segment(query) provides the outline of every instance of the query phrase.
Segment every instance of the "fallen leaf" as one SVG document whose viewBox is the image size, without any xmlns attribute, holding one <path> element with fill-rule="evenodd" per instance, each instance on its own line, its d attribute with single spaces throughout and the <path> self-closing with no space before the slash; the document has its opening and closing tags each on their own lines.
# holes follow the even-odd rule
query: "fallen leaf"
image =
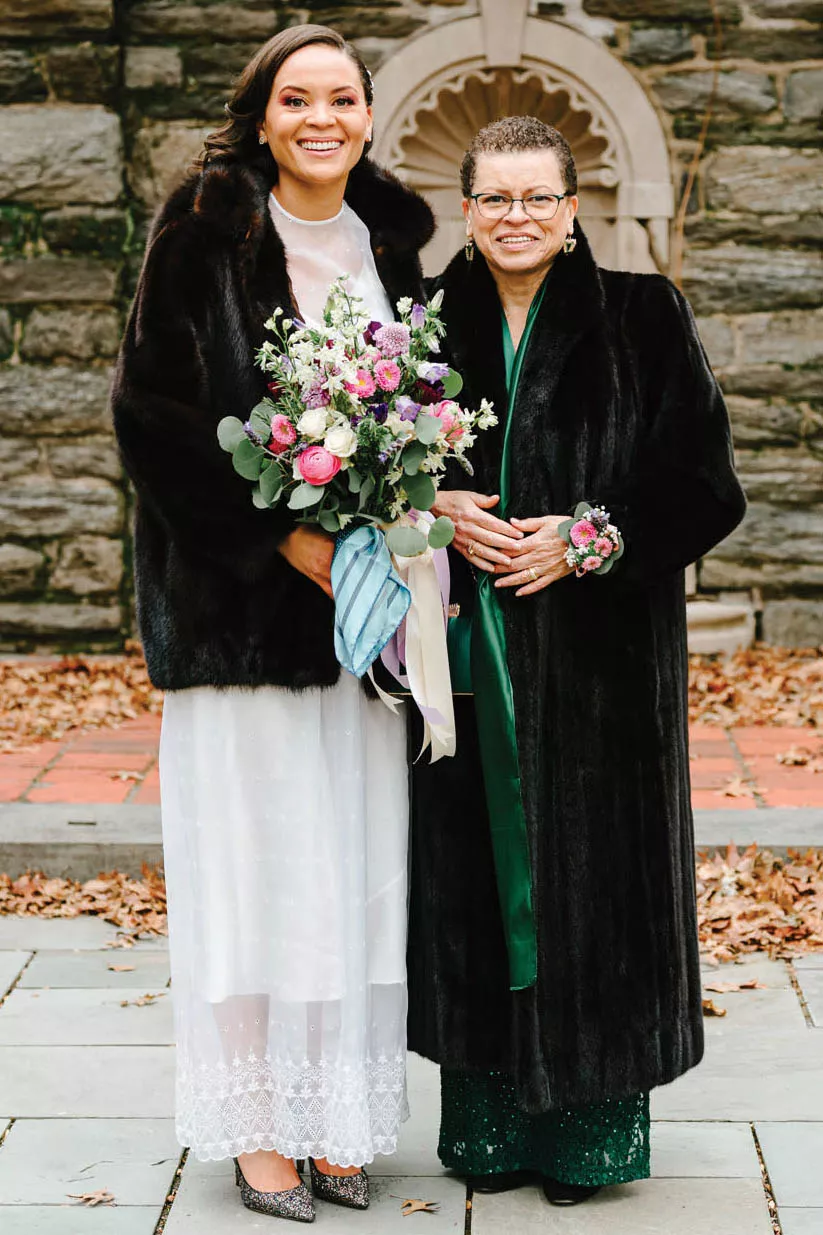
<svg viewBox="0 0 823 1235">
<path fill-rule="evenodd" d="M 148 993 L 131 1000 L 124 1000 L 120 1002 L 120 1007 L 136 1006 L 140 1007 L 149 1006 L 161 998 L 165 997 L 165 992 Z"/>
<path fill-rule="evenodd" d="M 723 1017 L 727 1015 L 727 1010 L 720 1008 L 710 998 L 703 998 L 702 1003 L 703 1017 Z"/>
<path fill-rule="evenodd" d="M 101 1189 L 96 1191 L 79 1194 L 66 1194 L 70 1199 L 74 1199 L 89 1207 L 94 1207 L 101 1204 L 108 1205 L 115 1205 L 115 1196 L 106 1189 Z"/>
<path fill-rule="evenodd" d="M 110 778 L 122 781 L 142 781 L 145 777 L 145 773 L 133 771 L 118 771 L 110 773 Z"/>
<path fill-rule="evenodd" d="M 754 979 L 742 982 L 714 982 L 709 984 L 705 984 L 703 990 L 715 993 L 719 993 L 738 992 L 743 990 L 758 989 L 767 989 L 766 985 Z"/>
<path fill-rule="evenodd" d="M 440 1210 L 440 1203 L 435 1201 L 427 1201 L 419 1199 L 406 1199 L 402 1201 L 401 1208 L 402 1215 L 405 1217 L 417 1212 L 436 1213 Z"/>
<path fill-rule="evenodd" d="M 742 777 L 738 776 L 730 779 L 721 791 L 717 791 L 719 795 L 735 798 L 748 797 L 754 798 L 754 789 L 744 781 Z"/>
<path fill-rule="evenodd" d="M 114 972 L 133 972 L 136 967 L 131 965 L 109 965 L 107 970 Z"/>
</svg>

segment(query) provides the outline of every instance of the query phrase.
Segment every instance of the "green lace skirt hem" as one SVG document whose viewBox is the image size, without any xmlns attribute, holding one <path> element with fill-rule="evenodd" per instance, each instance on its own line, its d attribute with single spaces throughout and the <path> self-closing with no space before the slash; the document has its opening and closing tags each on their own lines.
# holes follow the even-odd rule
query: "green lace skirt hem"
<svg viewBox="0 0 823 1235">
<path fill-rule="evenodd" d="M 531 1115 L 518 1106 L 513 1085 L 501 1073 L 477 1074 L 441 1069 L 442 1110 L 438 1154 L 444 1166 L 462 1175 L 481 1175 L 517 1171 L 531 1171 L 565 1183 L 592 1186 L 613 1185 L 649 1177 L 650 1171 L 650 1122 L 648 1093 L 579 1108 Z"/>
</svg>

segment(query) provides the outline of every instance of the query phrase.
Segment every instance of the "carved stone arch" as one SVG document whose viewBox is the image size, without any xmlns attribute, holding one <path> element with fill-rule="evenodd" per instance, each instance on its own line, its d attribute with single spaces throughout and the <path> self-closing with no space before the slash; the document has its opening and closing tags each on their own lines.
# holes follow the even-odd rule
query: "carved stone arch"
<svg viewBox="0 0 823 1235">
<path fill-rule="evenodd" d="M 628 70 L 599 43 L 569 27 L 527 16 L 527 0 L 483 0 L 480 16 L 449 21 L 409 41 L 382 66 L 375 79 L 377 127 L 376 158 L 422 192 L 432 204 L 439 221 L 438 233 L 423 255 L 428 272 L 438 271 L 462 243 L 464 233 L 457 168 L 473 132 L 492 119 L 509 114 L 533 114 L 560 129 L 571 143 L 580 176 L 581 220 L 601 265 L 634 270 L 665 269 L 668 259 L 669 222 L 673 213 L 673 193 L 668 152 L 661 125 L 647 96 Z"/>
</svg>

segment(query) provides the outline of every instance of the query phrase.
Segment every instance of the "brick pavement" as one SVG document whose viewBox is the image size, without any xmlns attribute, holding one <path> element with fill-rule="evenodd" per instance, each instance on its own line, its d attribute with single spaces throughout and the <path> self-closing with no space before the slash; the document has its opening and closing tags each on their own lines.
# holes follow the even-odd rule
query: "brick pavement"
<svg viewBox="0 0 823 1235">
<path fill-rule="evenodd" d="M 157 761 L 160 717 L 147 715 L 126 722 L 115 729 L 78 732 L 59 742 L 47 742 L 20 753 L 0 754 L 0 803 L 90 803 L 153 805 L 159 804 L 159 781 Z M 816 774 L 807 766 L 785 766 L 775 757 L 798 747 L 823 757 L 823 737 L 814 729 L 795 727 L 742 727 L 727 729 L 715 726 L 691 726 L 691 770 L 694 808 L 706 811 L 780 807 L 823 808 L 823 773 Z"/>
</svg>

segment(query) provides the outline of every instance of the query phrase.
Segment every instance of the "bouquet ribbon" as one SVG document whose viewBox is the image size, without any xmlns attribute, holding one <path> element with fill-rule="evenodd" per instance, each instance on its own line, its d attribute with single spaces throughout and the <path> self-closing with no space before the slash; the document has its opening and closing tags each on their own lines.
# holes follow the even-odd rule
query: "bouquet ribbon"
<svg viewBox="0 0 823 1235">
<path fill-rule="evenodd" d="M 335 652 L 340 665 L 358 678 L 364 675 L 396 631 L 409 609 L 412 600 L 410 590 L 395 570 L 382 532 L 373 526 L 361 526 L 337 537 L 331 570 L 331 580 L 335 603 L 335 625 L 334 632 Z"/>
</svg>

